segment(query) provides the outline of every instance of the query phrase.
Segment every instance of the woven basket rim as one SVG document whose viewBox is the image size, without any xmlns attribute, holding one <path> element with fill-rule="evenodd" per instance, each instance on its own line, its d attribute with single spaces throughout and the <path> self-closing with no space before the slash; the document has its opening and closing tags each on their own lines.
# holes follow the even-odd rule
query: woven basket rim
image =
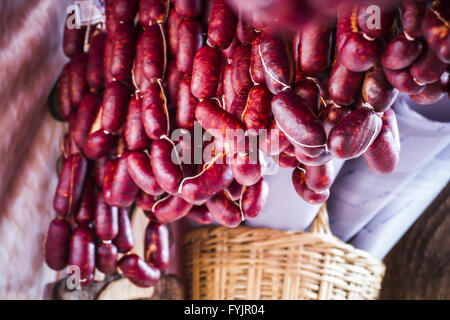
<svg viewBox="0 0 450 320">
<path fill-rule="evenodd" d="M 318 242 L 329 243 L 333 243 L 337 249 L 343 249 L 353 253 L 359 258 L 360 266 L 363 261 L 365 266 L 378 266 L 383 269 L 380 273 L 385 274 L 386 267 L 382 260 L 376 258 L 366 251 L 356 248 L 350 244 L 343 241 L 332 234 L 311 232 L 292 230 L 284 230 L 272 229 L 264 227 L 257 227 L 239 226 L 235 228 L 230 228 L 223 226 L 202 226 L 188 232 L 184 237 L 183 242 L 183 246 L 187 246 L 197 234 L 210 233 L 218 231 L 229 233 L 262 232 L 276 234 L 283 234 L 292 236 L 300 239 L 305 237 L 312 238 L 316 238 Z"/>
</svg>

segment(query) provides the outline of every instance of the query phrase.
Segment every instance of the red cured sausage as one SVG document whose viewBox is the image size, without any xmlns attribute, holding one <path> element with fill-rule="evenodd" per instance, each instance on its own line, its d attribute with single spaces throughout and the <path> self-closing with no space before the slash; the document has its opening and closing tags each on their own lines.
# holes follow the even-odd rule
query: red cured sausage
<svg viewBox="0 0 450 320">
<path fill-rule="evenodd" d="M 69 260 L 70 249 L 71 229 L 70 225 L 65 219 L 55 218 L 50 224 L 48 229 L 47 236 L 45 243 L 45 260 L 47 264 L 51 269 L 56 270 L 61 270 L 65 268 Z"/>
</svg>

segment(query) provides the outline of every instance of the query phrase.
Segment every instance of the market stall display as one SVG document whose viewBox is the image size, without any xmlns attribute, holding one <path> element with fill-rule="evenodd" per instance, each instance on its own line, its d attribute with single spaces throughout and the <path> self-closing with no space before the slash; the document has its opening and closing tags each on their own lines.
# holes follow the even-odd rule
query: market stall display
<svg viewBox="0 0 450 320">
<path fill-rule="evenodd" d="M 418 2 L 404 0 L 401 4 L 381 4 L 381 25 L 374 29 L 370 27 L 365 3 L 346 1 L 323 19 L 315 15 L 298 17 L 308 7 L 313 14 L 318 12 L 309 1 L 273 0 L 268 6 L 290 11 L 268 12 L 262 1 L 250 15 L 246 6 L 224 0 L 206 1 L 132 1 L 106 0 L 104 9 L 105 22 L 76 29 L 65 28 L 64 53 L 72 60 L 64 67 L 59 83 L 59 104 L 54 113 L 70 125 L 63 143 L 63 161 L 53 207 L 58 216 L 51 222 L 46 243 L 46 261 L 51 268 L 62 271 L 68 264 L 78 266 L 81 286 L 88 286 L 94 279 L 96 269 L 108 275 L 119 269 L 136 286 L 147 287 L 154 286 L 169 263 L 169 234 L 165 225 L 186 217 L 204 225 L 214 221 L 233 229 L 243 221 L 257 218 L 267 203 L 269 188 L 264 176 L 269 174 L 272 161 L 291 170 L 293 190 L 309 204 L 322 204 L 328 199 L 334 175 L 334 160 L 348 160 L 363 156 L 369 170 L 377 174 L 390 174 L 398 166 L 400 153 L 400 135 L 395 111 L 391 108 L 399 92 L 407 94 L 416 102 L 430 104 L 448 94 L 449 32 L 450 7 L 448 1 Z M 146 231 L 143 257 L 131 252 L 135 244 L 132 236 L 129 209 L 135 204 L 145 211 L 149 219 Z M 275 13 L 279 19 L 273 26 L 267 22 Z"/>
</svg>

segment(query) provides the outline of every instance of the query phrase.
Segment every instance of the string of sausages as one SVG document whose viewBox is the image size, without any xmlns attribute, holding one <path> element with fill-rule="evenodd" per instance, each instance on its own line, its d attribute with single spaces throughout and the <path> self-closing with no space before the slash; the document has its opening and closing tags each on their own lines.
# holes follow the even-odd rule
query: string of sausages
<svg viewBox="0 0 450 320">
<path fill-rule="evenodd" d="M 69 123 L 69 130 L 64 138 L 62 167 L 54 200 L 55 218 L 49 226 L 45 252 L 46 262 L 53 270 L 62 270 L 68 265 L 79 266 L 82 287 L 93 282 L 96 269 L 105 274 L 115 273 L 118 269 L 136 285 L 146 287 L 154 285 L 169 262 L 169 232 L 167 224 L 186 217 L 200 224 L 209 224 L 215 221 L 227 227 L 238 227 L 244 220 L 255 218 L 261 213 L 268 197 L 269 187 L 263 176 L 272 160 L 281 167 L 292 169 L 292 183 L 298 195 L 311 204 L 320 204 L 327 200 L 333 176 L 333 158 L 350 159 L 363 155 L 370 170 L 379 174 L 392 173 L 399 161 L 400 145 L 397 121 L 392 106 L 399 92 L 408 93 L 417 103 L 430 104 L 442 98 L 449 91 L 448 76 L 450 57 L 450 7 L 448 1 L 403 0 L 400 5 L 385 6 L 378 0 L 342 6 L 335 12 L 336 24 L 328 19 L 312 19 L 293 32 L 294 21 L 286 17 L 271 24 L 271 13 L 281 12 L 279 7 L 267 13 L 257 0 L 246 2 L 219 0 L 107 0 L 105 4 L 106 23 L 89 29 L 65 29 L 63 50 L 71 60 L 63 69 L 59 82 L 59 111 L 61 119 Z M 144 258 L 135 254 L 129 212 L 135 204 L 143 209 L 149 219 L 145 234 Z M 379 28 L 369 28 L 368 6 L 379 4 L 381 19 Z M 303 1 L 279 0 L 278 5 L 295 10 Z M 83 41 L 88 36 L 89 52 L 83 52 Z M 248 10 L 249 3 L 255 3 L 254 13 Z M 194 139 L 199 130 L 202 139 Z M 200 149 L 201 159 L 196 159 Z"/>
</svg>

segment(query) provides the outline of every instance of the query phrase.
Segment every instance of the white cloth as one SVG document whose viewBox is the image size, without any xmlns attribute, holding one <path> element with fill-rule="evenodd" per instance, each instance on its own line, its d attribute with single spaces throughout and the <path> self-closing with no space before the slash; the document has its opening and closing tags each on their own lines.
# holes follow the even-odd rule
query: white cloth
<svg viewBox="0 0 450 320">
<path fill-rule="evenodd" d="M 350 243 L 360 249 L 367 251 L 375 257 L 382 259 L 406 232 L 421 214 L 447 184 L 450 178 L 450 145 L 449 145 L 440 153 L 417 174 L 401 191 L 396 194 L 395 198 L 378 213 L 375 218 L 366 225 Z"/>
<path fill-rule="evenodd" d="M 270 175 L 263 177 L 269 182 L 270 191 L 266 206 L 261 214 L 255 219 L 251 220 L 247 220 L 246 225 L 253 227 L 264 227 L 281 230 L 296 230 L 303 231 L 307 229 L 315 217 L 321 205 L 312 205 L 304 201 L 296 192 L 293 186 L 291 177 L 293 169 L 286 169 L 280 168 L 278 172 L 274 175 Z M 334 168 L 334 175 L 336 176 L 343 165 L 344 161 L 337 159 L 333 160 Z"/>
<path fill-rule="evenodd" d="M 330 216 L 331 231 L 346 242 L 356 235 L 368 222 L 372 220 L 379 211 L 395 198 L 402 188 L 411 183 L 416 175 L 440 153 L 450 142 L 450 122 L 440 122 L 431 120 L 424 117 L 410 108 L 406 97 L 400 96 L 395 106 L 400 133 L 401 146 L 400 161 L 398 166 L 393 173 L 386 175 L 377 175 L 371 172 L 367 167 L 363 157 L 346 162 L 331 190 L 331 195 L 328 201 L 328 209 Z M 446 109 L 442 109 L 446 115 L 450 112 L 448 100 L 443 100 Z M 432 106 L 426 106 L 425 108 L 432 108 Z"/>
</svg>

